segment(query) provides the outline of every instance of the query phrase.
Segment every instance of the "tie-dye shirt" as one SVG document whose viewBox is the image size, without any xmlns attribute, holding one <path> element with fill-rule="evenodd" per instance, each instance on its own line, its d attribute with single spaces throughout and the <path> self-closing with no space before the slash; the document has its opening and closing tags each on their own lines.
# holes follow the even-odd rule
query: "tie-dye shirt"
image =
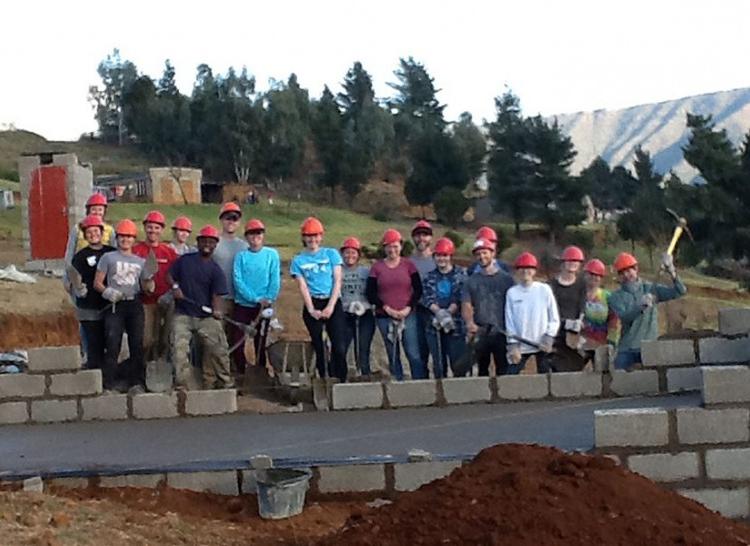
<svg viewBox="0 0 750 546">
<path fill-rule="evenodd" d="M 587 297 L 585 308 L 583 331 L 582 333 L 587 342 L 587 346 L 594 347 L 608 343 L 612 344 L 616 346 L 619 340 L 621 327 L 619 319 L 609 306 L 610 291 L 602 288 L 598 288 L 592 297 Z"/>
</svg>

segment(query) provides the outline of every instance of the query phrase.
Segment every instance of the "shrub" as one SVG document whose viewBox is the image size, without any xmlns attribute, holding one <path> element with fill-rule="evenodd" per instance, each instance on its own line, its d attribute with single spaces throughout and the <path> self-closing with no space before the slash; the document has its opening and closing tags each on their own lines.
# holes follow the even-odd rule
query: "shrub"
<svg viewBox="0 0 750 546">
<path fill-rule="evenodd" d="M 444 236 L 452 241 L 457 249 L 458 249 L 463 245 L 464 239 L 460 234 L 454 231 L 450 230 L 445 232 Z"/>
</svg>

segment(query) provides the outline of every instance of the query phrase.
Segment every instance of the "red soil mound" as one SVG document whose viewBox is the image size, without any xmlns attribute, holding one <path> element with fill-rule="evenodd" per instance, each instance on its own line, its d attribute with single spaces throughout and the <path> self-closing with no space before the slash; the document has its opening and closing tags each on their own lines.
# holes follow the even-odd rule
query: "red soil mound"
<svg viewBox="0 0 750 546">
<path fill-rule="evenodd" d="M 75 345 L 79 344 L 79 325 L 73 310 L 63 312 L 34 315 L 26 315 L 10 313 L 0 315 L 0 350 L 8 350 L 35 347 Z"/>
</svg>

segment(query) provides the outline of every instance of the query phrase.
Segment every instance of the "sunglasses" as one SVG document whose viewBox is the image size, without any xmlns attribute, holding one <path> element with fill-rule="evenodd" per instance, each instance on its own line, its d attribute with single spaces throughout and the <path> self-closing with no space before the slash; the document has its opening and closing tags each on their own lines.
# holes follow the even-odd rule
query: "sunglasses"
<svg viewBox="0 0 750 546">
<path fill-rule="evenodd" d="M 222 217 L 223 220 L 228 220 L 234 222 L 239 221 L 240 217 L 240 216 L 232 214 L 227 214 Z"/>
</svg>

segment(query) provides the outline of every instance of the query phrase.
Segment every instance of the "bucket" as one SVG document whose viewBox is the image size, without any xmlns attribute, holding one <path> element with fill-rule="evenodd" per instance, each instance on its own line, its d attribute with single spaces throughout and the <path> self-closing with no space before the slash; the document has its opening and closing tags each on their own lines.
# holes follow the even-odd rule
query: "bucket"
<svg viewBox="0 0 750 546">
<path fill-rule="evenodd" d="M 312 473 L 308 470 L 284 469 L 271 468 L 256 471 L 257 493 L 260 516 L 265 519 L 282 519 L 300 514 L 303 509 L 306 493 Z"/>
</svg>

